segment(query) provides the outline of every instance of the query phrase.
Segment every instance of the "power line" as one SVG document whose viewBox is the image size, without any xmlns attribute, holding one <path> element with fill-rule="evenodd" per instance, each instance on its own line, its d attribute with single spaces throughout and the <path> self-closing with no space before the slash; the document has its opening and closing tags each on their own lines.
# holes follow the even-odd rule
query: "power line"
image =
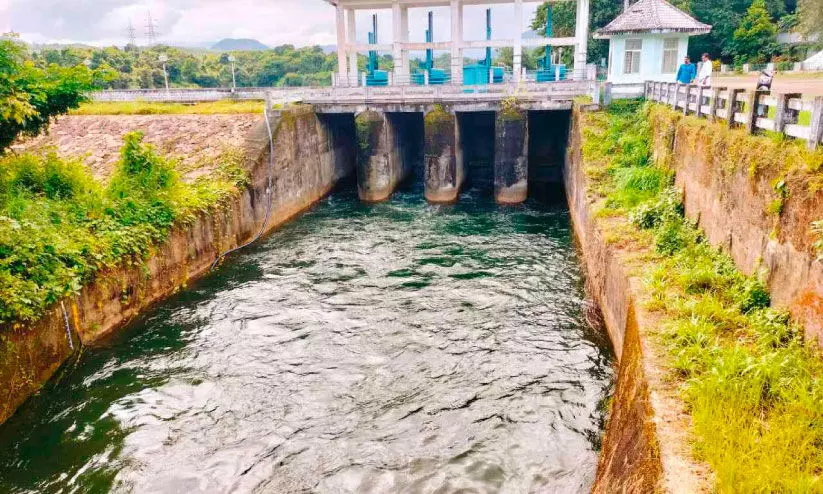
<svg viewBox="0 0 823 494">
<path fill-rule="evenodd" d="M 131 20 L 129 20 L 126 32 L 127 37 L 128 41 L 128 45 L 135 47 L 137 46 L 136 31 Z"/>
<path fill-rule="evenodd" d="M 152 16 L 151 11 L 149 11 L 147 15 L 146 32 L 147 41 L 149 46 L 155 46 L 157 43 L 157 25 Z"/>
</svg>

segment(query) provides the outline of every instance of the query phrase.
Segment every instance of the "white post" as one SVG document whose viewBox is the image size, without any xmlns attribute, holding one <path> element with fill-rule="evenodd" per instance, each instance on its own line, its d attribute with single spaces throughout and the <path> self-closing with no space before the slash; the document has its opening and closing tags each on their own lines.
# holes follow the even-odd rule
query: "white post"
<svg viewBox="0 0 823 494">
<path fill-rule="evenodd" d="M 395 76 L 400 76 L 402 73 L 402 47 L 401 43 L 402 39 L 402 10 L 398 0 L 394 0 L 392 7 L 393 33 L 393 51 L 394 73 Z M 400 77 L 395 77 L 394 80 L 400 80 Z"/>
<path fill-rule="evenodd" d="M 340 84 L 347 79 L 347 68 L 346 49 L 347 45 L 346 40 L 346 32 L 345 11 L 339 4 L 336 8 L 336 20 L 337 42 L 338 74 L 337 83 Z"/>
<path fill-rule="evenodd" d="M 516 84 L 522 80 L 522 44 L 523 22 L 523 5 L 522 0 L 515 0 L 514 10 L 515 20 L 515 34 L 513 52 L 513 73 Z"/>
<path fill-rule="evenodd" d="M 358 55 L 354 46 L 356 43 L 356 24 L 355 9 L 347 9 L 346 13 L 347 21 L 347 42 L 346 49 L 349 59 L 349 85 L 354 85 L 355 87 L 358 83 Z"/>
<path fill-rule="evenodd" d="M 576 40 L 574 60 L 574 68 L 575 80 L 584 80 L 586 76 L 587 49 L 589 30 L 589 0 L 577 0 L 576 27 L 575 36 Z"/>
<path fill-rule="evenodd" d="M 451 73 L 452 84 L 463 85 L 463 52 L 462 48 L 463 40 L 463 15 L 462 0 L 451 0 Z"/>
<path fill-rule="evenodd" d="M 401 10 L 401 40 L 404 44 L 409 42 L 409 32 L 408 11 L 408 7 L 402 5 Z M 403 83 L 408 84 L 410 83 L 409 56 L 409 52 L 405 48 L 401 50 L 402 73 L 404 77 Z"/>
</svg>

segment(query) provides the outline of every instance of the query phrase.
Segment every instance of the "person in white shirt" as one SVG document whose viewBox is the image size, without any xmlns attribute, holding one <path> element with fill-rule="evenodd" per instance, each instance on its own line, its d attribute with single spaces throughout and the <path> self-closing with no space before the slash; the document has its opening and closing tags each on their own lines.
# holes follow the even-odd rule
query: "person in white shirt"
<svg viewBox="0 0 823 494">
<path fill-rule="evenodd" d="M 702 55 L 702 63 L 697 79 L 698 84 L 704 87 L 710 87 L 712 84 L 712 80 L 713 64 L 707 52 Z"/>
</svg>

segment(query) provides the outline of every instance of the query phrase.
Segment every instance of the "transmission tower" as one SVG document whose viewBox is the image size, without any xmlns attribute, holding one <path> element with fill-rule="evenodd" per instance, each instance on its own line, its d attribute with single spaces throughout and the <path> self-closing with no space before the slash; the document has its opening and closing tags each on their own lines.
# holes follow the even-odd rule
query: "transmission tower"
<svg viewBox="0 0 823 494">
<path fill-rule="evenodd" d="M 137 47 L 136 31 L 130 19 L 128 25 L 126 31 L 128 42 L 127 46 L 130 45 L 133 47 Z"/>
<path fill-rule="evenodd" d="M 146 32 L 147 41 L 149 46 L 155 46 L 157 42 L 157 25 L 152 16 L 151 11 L 149 11 L 147 15 Z"/>
</svg>

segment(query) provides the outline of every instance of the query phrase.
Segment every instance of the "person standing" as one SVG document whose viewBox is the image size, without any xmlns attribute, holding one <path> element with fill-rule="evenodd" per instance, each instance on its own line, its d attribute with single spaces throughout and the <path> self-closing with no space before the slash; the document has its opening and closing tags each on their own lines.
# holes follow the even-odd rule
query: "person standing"
<svg viewBox="0 0 823 494">
<path fill-rule="evenodd" d="M 683 64 L 681 64 L 678 70 L 676 77 L 677 82 L 684 84 L 692 84 L 697 76 L 697 70 L 695 65 L 690 62 L 690 58 L 686 56 Z"/>
<path fill-rule="evenodd" d="M 704 87 L 709 87 L 712 85 L 712 81 L 713 65 L 708 53 L 704 53 L 702 56 L 702 63 L 697 79 L 698 84 Z"/>
</svg>

